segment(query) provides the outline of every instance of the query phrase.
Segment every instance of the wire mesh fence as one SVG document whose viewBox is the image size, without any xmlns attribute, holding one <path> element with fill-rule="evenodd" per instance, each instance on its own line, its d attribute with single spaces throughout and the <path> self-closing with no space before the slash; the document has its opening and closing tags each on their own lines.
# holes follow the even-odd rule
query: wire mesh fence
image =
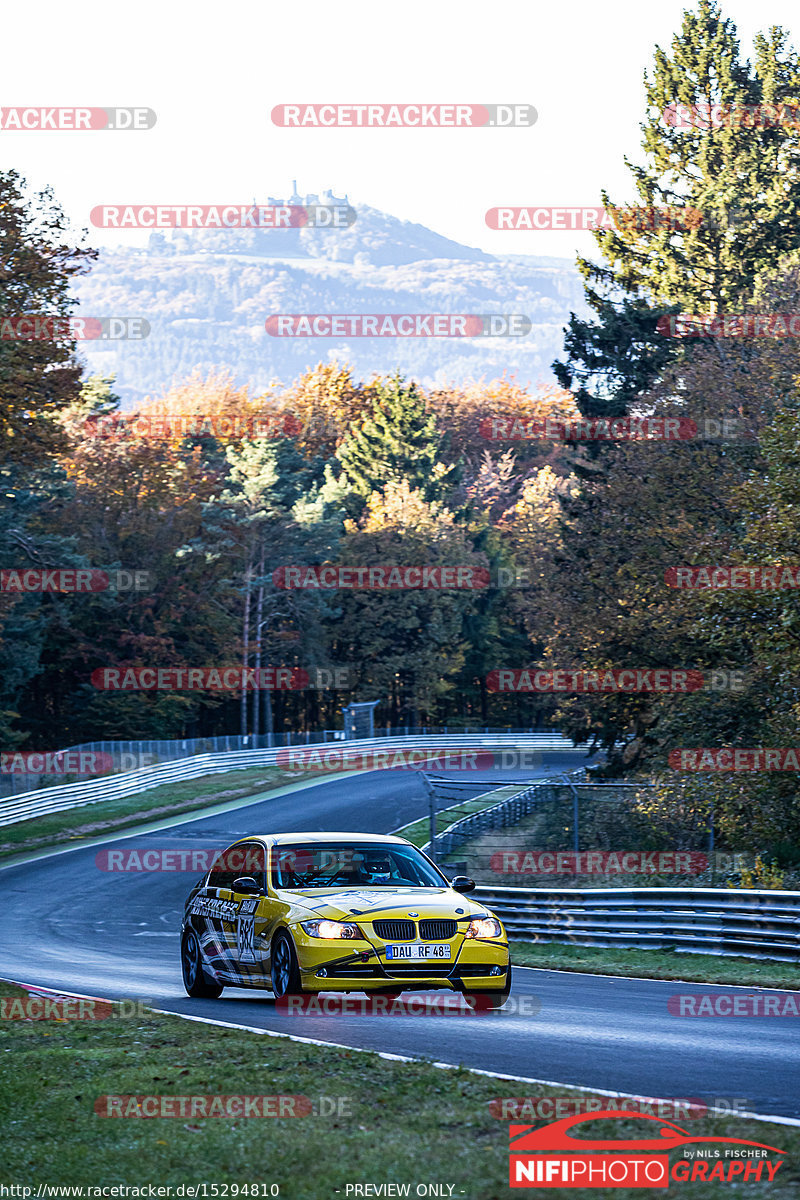
<svg viewBox="0 0 800 1200">
<path fill-rule="evenodd" d="M 583 770 L 546 779 L 497 788 L 454 804 L 439 812 L 434 852 L 437 861 L 452 874 L 467 874 L 486 886 L 578 888 L 653 886 L 678 888 L 759 886 L 759 852 L 732 849 L 714 842 L 713 812 L 706 808 L 681 813 L 663 801 L 658 784 L 648 780 L 593 780 Z M 800 881 L 791 869 L 776 874 L 766 886 L 794 888 Z M 442 788 L 454 790 L 449 781 L 443 781 Z"/>
</svg>

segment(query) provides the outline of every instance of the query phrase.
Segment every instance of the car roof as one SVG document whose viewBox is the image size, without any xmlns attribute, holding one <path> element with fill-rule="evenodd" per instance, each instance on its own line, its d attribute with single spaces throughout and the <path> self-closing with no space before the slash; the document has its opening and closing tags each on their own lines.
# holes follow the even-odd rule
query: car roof
<svg viewBox="0 0 800 1200">
<path fill-rule="evenodd" d="M 300 831 L 288 833 L 274 834 L 256 833 L 239 838 L 237 842 L 256 840 L 276 845 L 289 844 L 294 844 L 298 842 L 315 843 L 326 843 L 332 841 L 345 841 L 357 843 L 389 843 L 403 845 L 409 845 L 406 839 L 392 835 L 356 833 L 350 832 L 308 832 Z"/>
</svg>

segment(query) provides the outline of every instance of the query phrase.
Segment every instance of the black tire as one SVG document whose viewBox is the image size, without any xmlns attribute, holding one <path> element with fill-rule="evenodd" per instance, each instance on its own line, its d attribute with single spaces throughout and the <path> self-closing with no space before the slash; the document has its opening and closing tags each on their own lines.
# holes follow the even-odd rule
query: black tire
<svg viewBox="0 0 800 1200">
<path fill-rule="evenodd" d="M 363 992 L 367 997 L 378 996 L 382 996 L 389 999 L 398 999 L 402 994 L 402 989 L 390 988 L 379 988 Z"/>
<path fill-rule="evenodd" d="M 485 990 L 473 989 L 466 994 L 470 998 L 475 998 L 474 1008 L 479 1011 L 492 1011 L 501 1009 L 509 999 L 512 983 L 512 969 L 509 963 L 505 987 L 500 990 Z"/>
<path fill-rule="evenodd" d="M 215 999 L 219 997 L 223 990 L 223 986 L 208 980 L 203 969 L 199 942 L 196 934 L 191 928 L 184 933 L 181 943 L 181 962 L 183 981 L 185 990 L 190 997 Z"/>
<path fill-rule="evenodd" d="M 272 989 L 276 999 L 282 998 L 290 995 L 302 995 L 300 972 L 296 952 L 291 938 L 285 930 L 279 930 L 272 942 L 270 961 L 270 972 Z"/>
</svg>

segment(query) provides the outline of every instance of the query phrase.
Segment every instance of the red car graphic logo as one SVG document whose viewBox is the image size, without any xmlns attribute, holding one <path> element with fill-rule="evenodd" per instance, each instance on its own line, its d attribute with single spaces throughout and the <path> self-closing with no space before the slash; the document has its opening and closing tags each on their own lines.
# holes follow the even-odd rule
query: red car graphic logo
<svg viewBox="0 0 800 1200">
<path fill-rule="evenodd" d="M 575 1125 L 611 1118 L 631 1120 L 632 1113 L 621 1110 L 606 1110 L 589 1114 L 575 1114 L 539 1129 L 529 1125 L 510 1125 L 509 1132 L 512 1153 L 535 1151 L 565 1151 L 580 1152 L 598 1149 L 622 1151 L 633 1150 L 666 1151 L 686 1144 L 701 1143 L 721 1143 L 752 1146 L 778 1153 L 785 1153 L 776 1147 L 744 1139 L 695 1135 L 649 1114 L 633 1114 L 635 1119 L 651 1121 L 660 1127 L 659 1136 L 649 1139 L 597 1139 L 572 1137 L 568 1132 Z"/>
</svg>

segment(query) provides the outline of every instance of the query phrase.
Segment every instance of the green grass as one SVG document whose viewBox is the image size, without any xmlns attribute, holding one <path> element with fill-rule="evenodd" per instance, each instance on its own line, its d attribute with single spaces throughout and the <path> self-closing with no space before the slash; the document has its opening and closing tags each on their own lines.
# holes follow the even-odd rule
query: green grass
<svg viewBox="0 0 800 1200">
<path fill-rule="evenodd" d="M 161 786 L 134 796 L 105 800 L 83 807 L 19 822 L 11 826 L 0 827 L 0 859 L 67 843 L 74 840 L 101 836 L 105 833 L 132 827 L 145 822 L 205 808 L 279 788 L 287 784 L 311 778 L 324 778 L 324 773 L 317 770 L 291 771 L 278 767 L 258 767 L 218 774 Z"/>
<path fill-rule="evenodd" d="M 436 828 L 437 836 L 460 818 L 491 807 L 527 788 L 530 784 L 519 784 L 495 789 L 490 792 L 466 801 L 460 802 L 436 813 Z M 424 846 L 430 839 L 430 818 L 426 817 L 395 830 L 395 835 L 405 838 L 418 847 Z"/>
<path fill-rule="evenodd" d="M 511 946 L 512 962 L 520 965 L 558 970 L 670 980 L 681 980 L 705 983 L 723 983 L 789 989 L 800 989 L 800 966 L 789 963 L 760 961 L 744 958 L 677 952 L 670 950 L 645 950 L 605 948 L 555 944 L 540 944 L 512 941 Z"/>
<path fill-rule="evenodd" d="M 285 1200 L 345 1200 L 347 1184 L 411 1184 L 438 1182 L 454 1185 L 452 1197 L 468 1200 L 497 1200 L 519 1194 L 508 1189 L 507 1121 L 492 1115 L 488 1103 L 506 1097 L 576 1095 L 565 1088 L 546 1088 L 483 1077 L 461 1069 L 439 1070 L 426 1063 L 397 1063 L 370 1054 L 309 1045 L 146 1013 L 125 1020 L 0 1022 L 0 1129 L 3 1149 L 3 1184 L 83 1186 L 276 1183 Z M 337 1113 L 300 1118 L 106 1119 L 95 1114 L 94 1101 L 103 1095 L 214 1095 L 306 1095 L 317 1109 L 323 1096 Z M 787 1156 L 773 1183 L 681 1184 L 681 1195 L 702 1200 L 737 1197 L 791 1200 L 800 1189 L 800 1130 L 729 1116 L 710 1116 L 686 1122 L 692 1133 L 747 1138 L 782 1148 Z M 574 1200 L 636 1200 L 642 1190 L 569 1189 Z M 634 1119 L 614 1124 L 614 1138 L 642 1135 Z M 9 985 L 0 984 L 0 996 L 25 995 Z M 534 1064 L 519 1064 L 535 1075 Z"/>
</svg>

